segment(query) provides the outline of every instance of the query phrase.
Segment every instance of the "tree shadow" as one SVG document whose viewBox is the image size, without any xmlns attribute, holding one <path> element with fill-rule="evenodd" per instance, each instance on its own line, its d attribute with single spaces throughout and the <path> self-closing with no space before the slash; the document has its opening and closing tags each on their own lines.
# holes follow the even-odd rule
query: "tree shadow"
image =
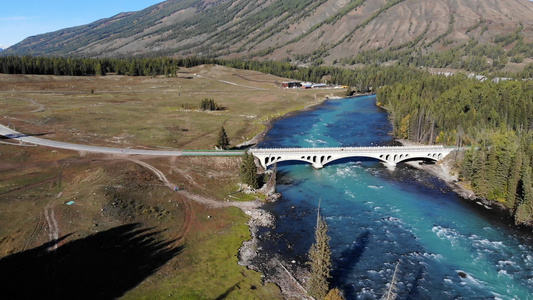
<svg viewBox="0 0 533 300">
<path fill-rule="evenodd" d="M 53 250 L 52 247 L 68 237 L 65 236 L 36 248 L 14 254 L 0 260 L 0 298 L 5 299 L 114 299 L 122 296 L 128 291 L 135 287 L 183 250 L 184 246 L 175 247 L 171 245 L 176 241 L 163 241 L 159 239 L 160 231 L 154 231 L 148 228 L 140 228 L 140 224 L 135 223 L 120 226 L 77 240 L 71 241 Z"/>
<path fill-rule="evenodd" d="M 345 293 L 347 299 L 355 299 L 357 295 L 347 274 L 351 274 L 361 259 L 370 240 L 370 231 L 367 230 L 358 236 L 355 243 L 350 247 L 341 252 L 340 259 L 334 263 L 334 271 L 331 273 L 333 285 L 342 289 Z"/>
<path fill-rule="evenodd" d="M 420 267 L 416 273 L 413 283 L 408 291 L 406 299 L 421 299 L 418 288 L 420 284 L 420 281 L 423 277 L 423 267 Z"/>
<path fill-rule="evenodd" d="M 17 139 L 25 137 L 40 136 L 51 134 L 52 133 L 46 133 L 28 134 L 17 133 L 14 133 L 10 134 L 0 135 L 0 139 L 6 140 L 13 139 Z"/>
<path fill-rule="evenodd" d="M 240 289 L 239 285 L 240 281 L 229 288 L 222 294 L 218 297 L 214 299 L 217 300 L 222 300 L 227 298 L 231 292 L 232 292 L 237 289 Z"/>
</svg>

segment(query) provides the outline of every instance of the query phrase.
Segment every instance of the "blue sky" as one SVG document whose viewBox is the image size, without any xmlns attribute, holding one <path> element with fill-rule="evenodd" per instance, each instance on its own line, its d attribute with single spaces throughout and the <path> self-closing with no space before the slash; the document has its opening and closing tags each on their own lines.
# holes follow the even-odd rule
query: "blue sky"
<svg viewBox="0 0 533 300">
<path fill-rule="evenodd" d="M 99 19 L 110 17 L 121 12 L 132 11 L 138 11 L 150 6 L 165 1 L 163 0 L 2 0 L 0 6 L 0 48 L 17 43 L 30 36 L 55 31 L 64 28 L 76 26 L 90 23 Z"/>
</svg>

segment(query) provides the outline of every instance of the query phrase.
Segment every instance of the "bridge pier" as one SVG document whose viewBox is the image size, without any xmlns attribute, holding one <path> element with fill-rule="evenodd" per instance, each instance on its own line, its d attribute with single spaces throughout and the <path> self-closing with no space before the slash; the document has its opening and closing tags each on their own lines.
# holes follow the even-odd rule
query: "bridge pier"
<svg viewBox="0 0 533 300">
<path fill-rule="evenodd" d="M 324 166 L 320 163 L 312 163 L 312 166 L 316 169 L 322 169 L 323 167 Z"/>
<path fill-rule="evenodd" d="M 383 162 L 383 163 L 387 168 L 388 169 L 392 171 L 394 171 L 396 167 L 397 164 L 394 162 Z"/>
</svg>

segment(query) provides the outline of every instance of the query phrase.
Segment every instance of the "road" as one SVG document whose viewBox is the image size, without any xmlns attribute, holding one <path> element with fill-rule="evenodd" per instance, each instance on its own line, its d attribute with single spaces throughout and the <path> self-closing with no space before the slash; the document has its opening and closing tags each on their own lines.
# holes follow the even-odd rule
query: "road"
<svg viewBox="0 0 533 300">
<path fill-rule="evenodd" d="M 3 136 L 11 140 L 54 148 L 67 149 L 76 151 L 100 153 L 111 154 L 138 155 L 159 156 L 179 156 L 183 155 L 202 156 L 225 156 L 242 155 L 244 151 L 193 151 L 171 150 L 149 150 L 125 148 L 120 148 L 96 146 L 61 142 L 44 139 L 18 132 L 0 124 L 0 136 Z"/>
</svg>

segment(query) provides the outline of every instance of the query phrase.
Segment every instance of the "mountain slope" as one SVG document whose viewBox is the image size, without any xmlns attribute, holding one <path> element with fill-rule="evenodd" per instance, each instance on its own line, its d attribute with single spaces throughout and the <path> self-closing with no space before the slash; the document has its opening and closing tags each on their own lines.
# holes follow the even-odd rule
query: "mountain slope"
<svg viewBox="0 0 533 300">
<path fill-rule="evenodd" d="M 310 62 L 319 60 L 328 63 L 341 59 L 348 59 L 363 51 L 381 49 L 426 53 L 459 47 L 472 40 L 480 44 L 491 44 L 514 34 L 518 37 L 502 47 L 511 48 L 519 39 L 528 47 L 533 41 L 533 3 L 527 0 L 297 0 L 272 1 L 260 0 L 212 1 L 208 0 L 169 0 L 138 12 L 124 13 L 86 25 L 27 38 L 2 54 L 65 55 L 72 56 L 101 57 L 141 55 L 173 55 L 177 56 L 196 55 L 222 57 L 259 57 L 273 59 L 283 59 L 287 58 Z"/>
</svg>

